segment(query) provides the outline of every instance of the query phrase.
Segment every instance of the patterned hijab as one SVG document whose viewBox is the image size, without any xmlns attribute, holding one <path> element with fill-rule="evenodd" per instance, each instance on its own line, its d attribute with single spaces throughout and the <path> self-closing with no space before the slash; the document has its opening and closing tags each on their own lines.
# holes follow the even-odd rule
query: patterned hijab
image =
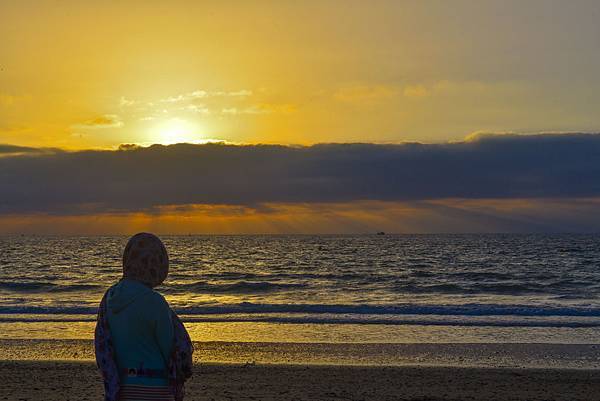
<svg viewBox="0 0 600 401">
<path fill-rule="evenodd" d="M 123 277 L 138 281 L 150 286 L 155 287 L 161 284 L 167 276 L 169 268 L 168 254 L 164 245 L 158 237 L 149 233 L 139 233 L 130 238 L 125 248 L 123 255 Z"/>
</svg>

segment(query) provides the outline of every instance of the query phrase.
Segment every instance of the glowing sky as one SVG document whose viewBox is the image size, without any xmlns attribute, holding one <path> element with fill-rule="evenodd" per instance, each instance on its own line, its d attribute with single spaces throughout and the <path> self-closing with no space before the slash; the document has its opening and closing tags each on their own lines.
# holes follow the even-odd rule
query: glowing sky
<svg viewBox="0 0 600 401">
<path fill-rule="evenodd" d="M 598 131 L 600 124 L 600 86 L 597 75 L 600 70 L 600 3 L 596 1 L 365 1 L 166 1 L 93 2 L 89 1 L 1 1 L 0 10 L 0 143 L 68 148 L 116 147 L 121 143 L 147 143 L 201 142 L 212 138 L 244 143 L 393 142 L 411 141 L 434 142 L 458 140 L 474 132 Z"/>
<path fill-rule="evenodd" d="M 595 0 L 309 1 L 0 1 L 0 233 L 128 233 L 144 229 L 165 232 L 374 232 L 565 231 L 596 231 L 600 195 L 600 136 L 578 134 L 600 132 L 600 2 Z M 354 143 L 383 144 L 356 152 L 346 147 L 309 146 L 317 143 Z M 120 146 L 183 143 L 197 144 L 141 149 Z M 216 140 L 246 145 L 220 148 L 200 145 Z M 561 133 L 569 133 L 556 140 L 546 135 L 513 136 L 506 133 Z M 144 171 L 145 164 L 157 159 L 168 161 Z M 269 148 L 252 145 L 261 143 L 287 145 Z M 266 163 L 261 157 L 270 152 L 275 156 Z M 394 145 L 416 141 L 427 145 Z M 251 174 L 269 165 L 259 176 Z"/>
</svg>

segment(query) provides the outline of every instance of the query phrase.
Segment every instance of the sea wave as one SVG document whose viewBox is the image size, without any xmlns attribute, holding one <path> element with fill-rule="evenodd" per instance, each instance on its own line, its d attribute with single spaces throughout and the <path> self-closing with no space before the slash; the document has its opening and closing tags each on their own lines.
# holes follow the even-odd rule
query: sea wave
<svg viewBox="0 0 600 401">
<path fill-rule="evenodd" d="M 315 324 L 358 324 L 362 325 L 423 326 L 485 327 L 572 328 L 595 328 L 600 327 L 600 319 L 592 319 L 588 317 L 539 317 L 535 318 L 515 316 L 496 316 L 474 317 L 470 316 L 408 315 L 356 315 L 346 314 L 342 315 L 328 314 L 283 314 L 271 313 L 269 314 L 219 314 L 197 315 L 181 314 L 180 317 L 183 322 L 190 323 L 241 323 L 245 322 L 254 323 Z M 86 322 L 91 323 L 96 321 L 96 316 L 92 314 L 74 315 L 32 314 L 4 315 L 0 314 L 0 323 L 39 323 L 54 322 L 58 323 L 77 322 Z"/>
<path fill-rule="evenodd" d="M 176 284 L 164 289 L 164 293 L 190 293 L 200 293 L 217 294 L 222 293 L 243 294 L 262 293 L 307 287 L 307 284 L 299 283 L 284 283 L 261 281 L 239 281 L 231 283 L 212 283 L 204 281 Z"/>
<path fill-rule="evenodd" d="M 458 283 L 420 283 L 400 281 L 392 287 L 397 293 L 422 294 L 447 294 L 458 295 L 463 294 L 468 295 L 479 294 L 502 295 L 516 295 L 549 294 L 549 288 L 552 288 L 553 295 L 557 297 L 568 295 L 573 299 L 589 297 L 590 284 L 582 281 L 566 280 L 558 280 L 553 282 L 545 283 L 523 282 L 519 283 L 513 282 L 480 282 Z"/>
<path fill-rule="evenodd" d="M 473 303 L 457 305 L 433 304 L 374 305 L 370 304 L 356 305 L 330 304 L 266 304 L 245 302 L 236 304 L 215 304 L 173 308 L 178 314 L 189 315 L 217 315 L 240 314 L 294 314 L 369 315 L 427 315 L 450 316 L 471 316 L 475 317 L 496 316 L 545 317 L 600 317 L 600 306 L 542 306 L 511 304 L 477 304 Z M 59 314 L 63 315 L 76 314 L 83 315 L 97 313 L 97 307 L 59 306 L 35 306 L 15 305 L 13 306 L 0 306 L 0 314 Z"/>
<path fill-rule="evenodd" d="M 379 273 L 375 274 L 372 272 L 355 273 L 349 272 L 341 273 L 321 272 L 323 273 L 300 272 L 255 273 L 242 272 L 222 271 L 224 272 L 212 272 L 202 273 L 202 277 L 211 280 L 258 280 L 262 281 L 293 280 L 305 280 L 330 281 L 336 282 L 345 281 L 358 281 L 371 282 L 388 281 L 397 278 L 397 275 Z M 185 279 L 189 279 L 191 275 L 187 274 L 170 273 L 170 278 Z M 177 286 L 179 284 L 168 284 Z"/>
<path fill-rule="evenodd" d="M 61 284 L 49 282 L 37 281 L 33 282 L 0 282 L 0 290 L 15 292 L 70 292 L 83 291 L 100 288 L 103 286 L 92 284 L 82 284 L 78 283 L 70 284 Z"/>
</svg>

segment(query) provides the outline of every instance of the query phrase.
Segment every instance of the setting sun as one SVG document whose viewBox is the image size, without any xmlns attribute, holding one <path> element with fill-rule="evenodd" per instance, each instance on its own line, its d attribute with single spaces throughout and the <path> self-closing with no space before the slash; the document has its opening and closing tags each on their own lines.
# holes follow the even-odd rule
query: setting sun
<svg viewBox="0 0 600 401">
<path fill-rule="evenodd" d="M 199 126 L 183 119 L 179 118 L 171 118 L 158 124 L 153 128 L 150 140 L 153 143 L 159 143 L 164 145 L 168 145 L 180 143 L 201 143 L 205 142 L 202 137 Z"/>
</svg>

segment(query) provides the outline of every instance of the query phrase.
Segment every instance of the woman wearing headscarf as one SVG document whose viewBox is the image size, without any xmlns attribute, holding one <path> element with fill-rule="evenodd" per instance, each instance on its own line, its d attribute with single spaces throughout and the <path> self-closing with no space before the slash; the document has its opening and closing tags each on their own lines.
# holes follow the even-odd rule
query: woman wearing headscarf
<svg viewBox="0 0 600 401">
<path fill-rule="evenodd" d="M 123 253 L 123 278 L 107 290 L 100 305 L 95 333 L 96 360 L 104 379 L 105 393 L 105 401 L 142 401 L 146 400 L 163 401 L 179 401 L 183 399 L 183 383 L 191 374 L 191 357 L 193 349 L 190 339 L 184 327 L 161 294 L 153 289 L 167 278 L 169 267 L 168 254 L 161 240 L 153 234 L 140 233 L 133 236 L 128 242 Z"/>
</svg>

